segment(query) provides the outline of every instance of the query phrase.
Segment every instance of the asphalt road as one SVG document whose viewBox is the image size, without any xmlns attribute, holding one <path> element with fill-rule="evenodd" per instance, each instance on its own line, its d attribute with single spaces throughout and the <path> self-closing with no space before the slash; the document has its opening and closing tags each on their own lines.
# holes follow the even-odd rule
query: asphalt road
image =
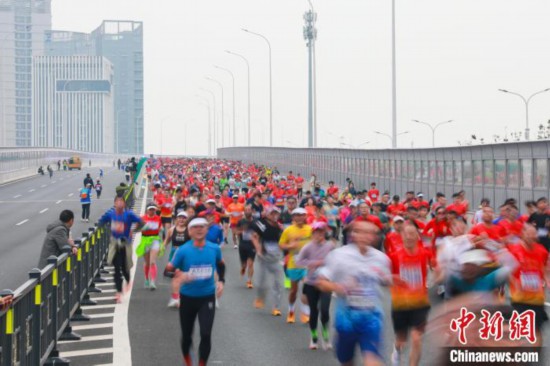
<svg viewBox="0 0 550 366">
<path fill-rule="evenodd" d="M 15 289 L 28 279 L 28 272 L 37 265 L 47 225 L 58 219 L 59 213 L 64 209 L 72 209 L 76 217 L 75 223 L 71 231 L 73 238 L 78 239 L 87 228 L 93 225 L 105 210 L 112 206 L 115 186 L 124 180 L 124 173 L 111 167 L 104 168 L 103 193 L 100 200 L 96 199 L 95 191 L 92 197 L 90 223 L 80 222 L 81 208 L 78 191 L 82 186 L 86 173 L 90 173 L 94 181 L 99 177 L 99 167 L 86 167 L 79 171 L 55 171 L 51 179 L 47 176 L 37 176 L 24 180 L 0 186 L 0 232 L 2 236 L 0 243 L 0 289 Z"/>
</svg>

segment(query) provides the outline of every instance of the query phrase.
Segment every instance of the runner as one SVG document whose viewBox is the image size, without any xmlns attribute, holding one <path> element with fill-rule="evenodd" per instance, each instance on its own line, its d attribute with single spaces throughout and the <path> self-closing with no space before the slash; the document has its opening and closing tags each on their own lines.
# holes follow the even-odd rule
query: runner
<svg viewBox="0 0 550 366">
<path fill-rule="evenodd" d="M 215 300 L 222 295 L 225 281 L 225 264 L 223 260 L 221 250 L 219 246 L 206 240 L 208 222 L 203 218 L 194 218 L 188 225 L 189 234 L 192 241 L 179 249 L 164 271 L 168 275 L 172 272 L 174 285 L 180 287 L 180 306 L 179 310 L 182 339 L 181 345 L 185 366 L 193 366 L 190 352 L 195 321 L 198 317 L 201 338 L 199 346 L 199 365 L 203 366 L 207 364 L 211 349 L 211 335 L 215 313 Z M 218 276 L 217 284 L 214 279 L 215 271 Z"/>
<path fill-rule="evenodd" d="M 279 241 L 280 248 L 288 251 L 287 272 L 287 276 L 291 281 L 291 286 L 288 299 L 289 303 L 289 308 L 287 316 L 287 323 L 295 323 L 295 305 L 300 281 L 305 278 L 308 269 L 298 267 L 295 262 L 295 257 L 305 245 L 310 241 L 312 230 L 310 226 L 306 224 L 306 210 L 302 208 L 297 208 L 292 212 L 293 224 L 284 230 Z M 301 318 L 302 323 L 307 323 L 309 320 L 309 310 L 306 297 L 302 295 Z"/>
<path fill-rule="evenodd" d="M 243 277 L 247 271 L 247 280 L 246 284 L 247 288 L 252 289 L 253 287 L 254 262 L 256 253 L 252 239 L 253 231 L 252 226 L 254 222 L 252 215 L 252 209 L 250 205 L 246 205 L 244 208 L 244 215 L 235 226 L 232 230 L 233 232 L 238 234 L 239 252 L 241 267 L 240 273 Z"/>
<path fill-rule="evenodd" d="M 532 225 L 524 225 L 521 237 L 519 244 L 508 246 L 509 250 L 519 263 L 519 266 L 510 278 L 509 282 L 512 306 L 520 314 L 527 310 L 532 310 L 535 314 L 535 327 L 537 342 L 532 346 L 540 348 L 543 344 L 543 337 L 542 326 L 549 319 L 545 309 L 545 282 L 546 270 L 548 262 L 548 252 L 543 245 L 537 243 L 537 231 Z"/>
<path fill-rule="evenodd" d="M 144 274 L 145 278 L 144 287 L 146 289 L 156 290 L 156 280 L 158 271 L 156 261 L 158 255 L 162 256 L 164 252 L 164 245 L 161 241 L 159 235 L 162 225 L 160 216 L 156 215 L 157 208 L 155 204 L 151 203 L 147 205 L 146 214 L 141 218 L 145 225 L 142 229 L 142 236 L 140 244 L 136 249 L 136 253 L 138 257 L 144 257 Z"/>
<path fill-rule="evenodd" d="M 403 350 L 408 340 L 410 330 L 411 346 L 409 358 L 409 366 L 415 366 L 419 365 L 422 347 L 422 337 L 425 331 L 430 305 L 427 286 L 427 270 L 433 257 L 431 251 L 425 249 L 421 243 L 417 227 L 406 223 L 401 233 L 404 246 L 390 254 L 394 284 L 391 289 L 392 297 L 392 317 L 395 334 L 395 345 L 392 357 L 392 365 L 400 366 Z"/>
<path fill-rule="evenodd" d="M 99 179 L 96 181 L 95 188 L 97 196 L 97 199 L 100 199 L 103 187 L 102 186 Z"/>
<path fill-rule="evenodd" d="M 82 216 L 81 221 L 84 222 L 89 222 L 90 211 L 91 201 L 91 186 L 92 186 L 89 182 L 85 187 L 80 190 L 80 201 L 82 208 Z"/>
<path fill-rule="evenodd" d="M 163 228 L 162 238 L 164 239 L 166 238 L 166 234 L 170 228 L 172 224 L 172 214 L 174 205 L 173 198 L 171 194 L 169 189 L 167 187 L 162 193 L 157 196 L 156 200 L 156 204 L 160 210 L 160 215 L 162 223 L 162 230 Z"/>
<path fill-rule="evenodd" d="M 329 312 L 330 308 L 331 294 L 326 292 L 322 292 L 316 287 L 317 281 L 318 269 L 324 265 L 325 258 L 335 247 L 334 241 L 327 241 L 325 235 L 329 233 L 329 228 L 325 223 L 317 222 L 312 225 L 312 240 L 301 250 L 296 259 L 296 264 L 303 267 L 307 268 L 308 273 L 303 286 L 303 294 L 306 295 L 310 309 L 310 317 L 309 322 L 311 337 L 309 348 L 313 350 L 318 349 L 318 319 L 320 314 L 322 329 L 322 346 L 325 351 L 331 348 L 329 333 Z"/>
<path fill-rule="evenodd" d="M 184 211 L 179 211 L 176 217 L 175 225 L 171 227 L 166 238 L 164 242 L 164 247 L 168 246 L 168 242 L 171 242 L 171 248 L 169 256 L 169 261 L 171 261 L 179 247 L 186 243 L 190 239 L 189 234 L 187 228 L 187 224 L 188 214 Z M 180 302 L 179 293 L 179 288 L 172 283 L 172 293 L 168 305 L 169 308 L 179 307 Z"/>
<path fill-rule="evenodd" d="M 336 332 L 335 348 L 338 361 L 343 365 L 353 365 L 355 346 L 359 344 L 363 357 L 363 364 L 367 366 L 383 366 L 382 348 L 383 314 L 381 285 L 389 285 L 391 281 L 390 261 L 387 256 L 372 247 L 378 239 L 379 228 L 370 222 L 356 221 L 352 224 L 351 233 L 351 243 L 343 247 L 334 250 L 326 257 L 326 264 L 320 271 L 317 285 L 322 291 L 337 293 L 337 300 L 334 325 Z"/>
<path fill-rule="evenodd" d="M 132 241 L 131 228 L 132 224 L 137 223 L 138 225 L 137 229 L 141 228 L 144 224 L 143 220 L 132 211 L 125 208 L 127 207 L 123 197 L 116 196 L 114 200 L 114 207 L 108 210 L 99 220 L 99 226 L 109 224 L 111 229 L 111 240 L 109 246 L 107 262 L 113 265 L 115 272 L 114 276 L 116 291 L 116 303 L 122 302 L 122 290 L 123 276 L 127 283 L 126 289 L 131 288 L 130 270 L 133 266 L 132 253 Z"/>
<path fill-rule="evenodd" d="M 283 287 L 283 269 L 280 262 L 282 258 L 282 253 L 279 247 L 279 242 L 282 231 L 278 222 L 280 212 L 277 208 L 272 206 L 266 212 L 265 218 L 257 220 L 252 227 L 254 231 L 252 235 L 252 242 L 255 248 L 258 258 L 257 279 L 256 285 L 257 289 L 257 296 L 254 302 L 255 309 L 264 309 L 267 289 L 267 276 L 271 275 L 273 279 L 272 289 L 273 293 L 273 303 L 272 316 L 281 316 L 280 306 Z"/>
<path fill-rule="evenodd" d="M 237 227 L 239 223 L 243 217 L 245 209 L 244 205 L 238 202 L 238 195 L 234 194 L 232 197 L 232 201 L 226 208 L 225 214 L 229 216 L 230 226 L 232 234 L 234 249 L 239 248 L 239 244 L 237 236 Z"/>
</svg>

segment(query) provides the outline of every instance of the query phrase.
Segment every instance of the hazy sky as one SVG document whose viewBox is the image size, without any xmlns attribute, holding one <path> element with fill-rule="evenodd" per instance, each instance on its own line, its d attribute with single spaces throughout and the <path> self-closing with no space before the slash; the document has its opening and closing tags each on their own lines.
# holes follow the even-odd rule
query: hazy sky
<svg viewBox="0 0 550 366">
<path fill-rule="evenodd" d="M 203 78 L 208 75 L 221 81 L 224 85 L 226 134 L 232 127 L 231 77 L 211 65 L 216 64 L 233 70 L 236 80 L 236 107 L 237 145 L 245 145 L 247 113 L 246 69 L 242 60 L 223 52 L 228 49 L 245 55 L 251 62 L 251 109 L 253 145 L 267 145 L 269 140 L 268 48 L 262 40 L 239 30 L 244 27 L 263 34 L 271 40 L 273 52 L 273 99 L 274 145 L 279 146 L 305 146 L 307 142 L 307 51 L 302 33 L 303 14 L 308 8 L 307 0 L 53 0 L 53 24 L 55 29 L 90 32 L 105 19 L 144 20 L 145 94 L 145 149 L 147 153 L 160 153 L 160 121 L 164 119 L 163 152 L 173 154 L 205 154 L 207 150 L 207 110 L 194 95 L 199 94 L 211 98 L 198 88 L 208 88 L 216 93 L 218 118 L 221 123 L 220 88 Z M 550 87 L 550 0 L 397 0 L 398 131 L 412 131 L 398 139 L 399 147 L 421 147 L 431 145 L 431 132 L 427 127 L 411 123 L 412 118 L 434 123 L 451 119 L 456 122 L 439 128 L 437 142 L 441 145 L 455 145 L 473 133 L 487 137 L 525 129 L 525 108 L 520 98 L 498 92 L 499 87 L 527 95 Z M 374 134 L 374 129 L 391 134 L 391 0 L 313 0 L 318 13 L 317 70 L 318 124 L 319 147 L 338 146 L 342 134 L 346 144 L 356 145 L 370 140 L 369 148 L 389 147 L 389 138 Z M 550 119 L 550 92 L 533 98 L 530 109 L 531 136 L 539 124 Z M 188 124 L 187 150 L 183 127 Z"/>
</svg>

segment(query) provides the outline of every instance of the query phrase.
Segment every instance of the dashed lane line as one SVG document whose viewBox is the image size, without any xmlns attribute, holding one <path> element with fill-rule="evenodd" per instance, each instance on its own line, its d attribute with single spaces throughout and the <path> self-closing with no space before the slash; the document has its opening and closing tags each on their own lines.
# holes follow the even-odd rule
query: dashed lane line
<svg viewBox="0 0 550 366">
<path fill-rule="evenodd" d="M 35 191 L 35 190 L 36 189 L 32 189 L 27 192 L 31 193 Z"/>
<path fill-rule="evenodd" d="M 92 349 L 76 351 L 64 352 L 61 353 L 64 358 L 68 358 L 82 356 L 87 356 L 111 353 L 113 352 L 113 348 L 99 348 L 95 349 Z"/>
<path fill-rule="evenodd" d="M 80 338 L 82 339 L 79 340 L 61 341 L 58 343 L 63 343 L 80 342 L 93 341 L 112 340 L 114 336 L 110 335 L 100 335 L 98 336 L 86 336 Z M 65 355 L 65 351 L 63 354 Z"/>
<path fill-rule="evenodd" d="M 73 330 L 77 331 L 82 330 L 100 329 L 105 328 L 112 328 L 113 324 L 111 323 L 99 323 L 101 324 L 82 325 L 76 325 L 72 326 Z"/>
<path fill-rule="evenodd" d="M 68 197 L 72 197 L 74 194 L 75 193 L 70 193 L 69 192 Z"/>
<path fill-rule="evenodd" d="M 115 304 L 107 304 L 105 305 L 95 305 L 85 306 L 81 306 L 82 310 L 101 309 L 113 309 L 115 308 Z M 99 299 L 94 297 L 94 300 Z"/>
<path fill-rule="evenodd" d="M 41 188 L 45 188 L 48 186 L 46 185 L 41 185 Z"/>
<path fill-rule="evenodd" d="M 60 204 L 62 201 L 63 200 L 58 200 L 56 203 L 56 204 Z"/>
<path fill-rule="evenodd" d="M 41 214 L 49 210 L 49 208 L 46 208 L 42 210 L 39 212 Z"/>
<path fill-rule="evenodd" d="M 21 195 L 17 195 L 13 197 L 15 199 L 23 196 Z"/>
<path fill-rule="evenodd" d="M 114 316 L 114 314 L 112 313 L 109 313 L 105 314 L 88 314 L 86 315 L 93 319 L 102 318 L 113 318 Z"/>
<path fill-rule="evenodd" d="M 24 224 L 30 220 L 26 219 L 16 224 L 16 226 L 19 226 Z"/>
</svg>

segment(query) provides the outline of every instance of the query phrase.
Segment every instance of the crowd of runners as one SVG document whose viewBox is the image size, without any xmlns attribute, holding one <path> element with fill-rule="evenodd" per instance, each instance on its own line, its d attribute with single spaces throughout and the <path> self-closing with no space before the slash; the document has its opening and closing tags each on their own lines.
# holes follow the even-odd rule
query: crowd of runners
<svg viewBox="0 0 550 366">
<path fill-rule="evenodd" d="M 122 298 L 122 277 L 129 281 L 129 228 L 135 221 L 143 234 L 136 253 L 144 258 L 145 286 L 154 291 L 159 273 L 156 262 L 166 249 L 170 260 L 163 274 L 172 278 L 172 294 L 167 306 L 180 309 L 184 365 L 191 365 L 190 350 L 194 322 L 198 318 L 200 328 L 199 365 L 206 365 L 211 349 L 211 333 L 217 301 L 224 291 L 226 267 L 222 255 L 239 255 L 243 285 L 252 290 L 250 304 L 260 311 L 268 306 L 272 317 L 285 317 L 287 323 L 303 322 L 309 324 L 310 334 L 307 345 L 311 349 L 332 349 L 342 365 L 353 365 L 355 347 L 359 345 L 365 365 L 383 365 L 384 318 L 391 318 L 395 334 L 391 365 L 418 365 L 421 359 L 422 341 L 428 322 L 431 300 L 437 294 L 448 302 L 473 295 L 478 296 L 471 304 L 498 304 L 508 320 L 519 315 L 532 314 L 533 345 L 542 345 L 542 324 L 546 321 L 545 298 L 547 284 L 550 213 L 546 197 L 525 203 L 524 214 L 520 214 L 520 203 L 513 198 L 498 204 L 498 215 L 487 198 L 474 206 L 462 192 L 425 197 L 422 192 L 389 192 L 372 182 L 369 189 L 358 190 L 350 180 L 345 187 L 317 182 L 314 174 L 305 179 L 299 172 L 280 172 L 276 168 L 230 161 L 183 159 L 150 159 L 145 168 L 151 190 L 145 215 L 141 218 L 124 209 L 122 199 L 115 199 L 115 207 L 100 220 L 103 224 L 111 220 L 115 247 L 109 254 L 115 265 L 118 299 Z M 386 314 L 384 286 L 391 292 L 391 314 Z M 282 309 L 282 298 L 287 293 L 288 308 Z M 236 251 L 220 250 L 225 246 Z M 334 300 L 334 312 L 329 311 Z M 453 332 L 452 325 L 445 333 Z"/>
</svg>

